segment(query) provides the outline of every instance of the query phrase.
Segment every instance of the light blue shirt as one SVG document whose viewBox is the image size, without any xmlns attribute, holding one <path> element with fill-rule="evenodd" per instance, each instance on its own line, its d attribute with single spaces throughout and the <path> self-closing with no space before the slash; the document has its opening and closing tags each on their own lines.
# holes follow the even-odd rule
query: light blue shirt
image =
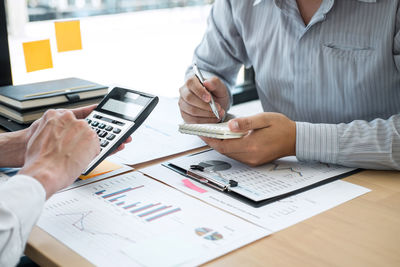
<svg viewBox="0 0 400 267">
<path fill-rule="evenodd" d="M 238 71 L 242 64 L 254 67 L 257 90 L 265 112 L 281 112 L 296 122 L 296 155 L 299 160 L 309 161 L 313 160 L 355 167 L 379 169 L 400 169 L 400 17 L 398 0 L 324 0 L 308 25 L 304 25 L 295 0 L 216 0 L 210 15 L 207 30 L 202 41 L 195 51 L 194 59 L 202 70 L 220 77 L 230 88 L 234 86 Z"/>
</svg>

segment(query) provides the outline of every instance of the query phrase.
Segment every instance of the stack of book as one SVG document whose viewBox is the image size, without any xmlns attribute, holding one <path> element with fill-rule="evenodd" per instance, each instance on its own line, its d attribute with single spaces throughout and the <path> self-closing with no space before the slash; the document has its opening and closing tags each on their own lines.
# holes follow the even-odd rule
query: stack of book
<svg viewBox="0 0 400 267">
<path fill-rule="evenodd" d="M 70 108 L 75 108 L 99 103 L 108 92 L 108 88 L 99 84 L 76 78 L 67 78 L 58 80 L 30 84 L 14 86 L 4 86 L 0 87 L 0 115 L 20 124 L 24 124 L 28 125 L 42 116 L 45 111 L 49 109 Z"/>
</svg>

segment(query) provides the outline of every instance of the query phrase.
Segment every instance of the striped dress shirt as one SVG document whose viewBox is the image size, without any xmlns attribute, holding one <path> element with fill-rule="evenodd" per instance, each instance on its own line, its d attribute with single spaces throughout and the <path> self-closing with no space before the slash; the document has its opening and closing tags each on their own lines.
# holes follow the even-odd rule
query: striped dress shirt
<svg viewBox="0 0 400 267">
<path fill-rule="evenodd" d="M 301 161 L 317 161 L 371 169 L 400 169 L 400 16 L 398 0 L 324 0 L 307 26 L 303 21 L 295 0 L 216 0 L 211 11 L 206 32 L 203 39 L 195 51 L 194 58 L 200 68 L 209 75 L 215 75 L 222 79 L 229 89 L 235 85 L 238 71 L 242 64 L 255 70 L 256 86 L 264 111 L 283 113 L 296 122 L 296 156 Z"/>
</svg>

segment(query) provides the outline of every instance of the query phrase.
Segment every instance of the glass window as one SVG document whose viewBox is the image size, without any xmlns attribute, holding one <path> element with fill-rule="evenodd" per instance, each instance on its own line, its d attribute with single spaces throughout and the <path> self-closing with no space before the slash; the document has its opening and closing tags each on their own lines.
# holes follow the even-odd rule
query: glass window
<svg viewBox="0 0 400 267">
<path fill-rule="evenodd" d="M 202 39 L 213 0 L 6 0 L 10 54 L 14 85 L 70 77 L 76 77 L 107 85 L 131 88 L 162 96 L 174 97 L 179 95 L 178 89 L 183 83 L 184 74 L 192 59 L 194 49 Z M 26 57 L 23 44 L 42 40 L 48 40 L 50 47 L 50 51 L 52 66 L 37 71 L 28 71 L 26 64 Z M 55 22 L 79 20 L 79 25 L 82 49 L 60 52 L 57 42 L 55 28 Z M 239 75 L 238 83 L 243 82 L 243 69 Z"/>
<path fill-rule="evenodd" d="M 101 15 L 121 13 L 147 10 L 194 6 L 198 6 L 210 4 L 214 1 L 212 0 L 27 0 L 28 13 L 29 17 L 29 21 L 36 21 L 83 17 Z"/>
</svg>

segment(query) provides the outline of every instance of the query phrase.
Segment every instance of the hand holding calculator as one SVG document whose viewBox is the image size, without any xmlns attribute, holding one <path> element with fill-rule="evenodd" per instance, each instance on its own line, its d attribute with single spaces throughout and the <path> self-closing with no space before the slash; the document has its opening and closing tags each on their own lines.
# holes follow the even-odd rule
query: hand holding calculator
<svg viewBox="0 0 400 267">
<path fill-rule="evenodd" d="M 91 171 L 109 155 L 133 133 L 144 121 L 152 111 L 158 102 L 158 97 L 148 94 L 132 90 L 120 88 L 117 87 L 112 89 L 112 90 L 91 113 L 86 119 L 89 124 L 96 132 L 99 138 L 101 150 L 98 156 L 90 163 L 88 167 L 83 173 L 83 175 L 87 175 Z"/>
</svg>

